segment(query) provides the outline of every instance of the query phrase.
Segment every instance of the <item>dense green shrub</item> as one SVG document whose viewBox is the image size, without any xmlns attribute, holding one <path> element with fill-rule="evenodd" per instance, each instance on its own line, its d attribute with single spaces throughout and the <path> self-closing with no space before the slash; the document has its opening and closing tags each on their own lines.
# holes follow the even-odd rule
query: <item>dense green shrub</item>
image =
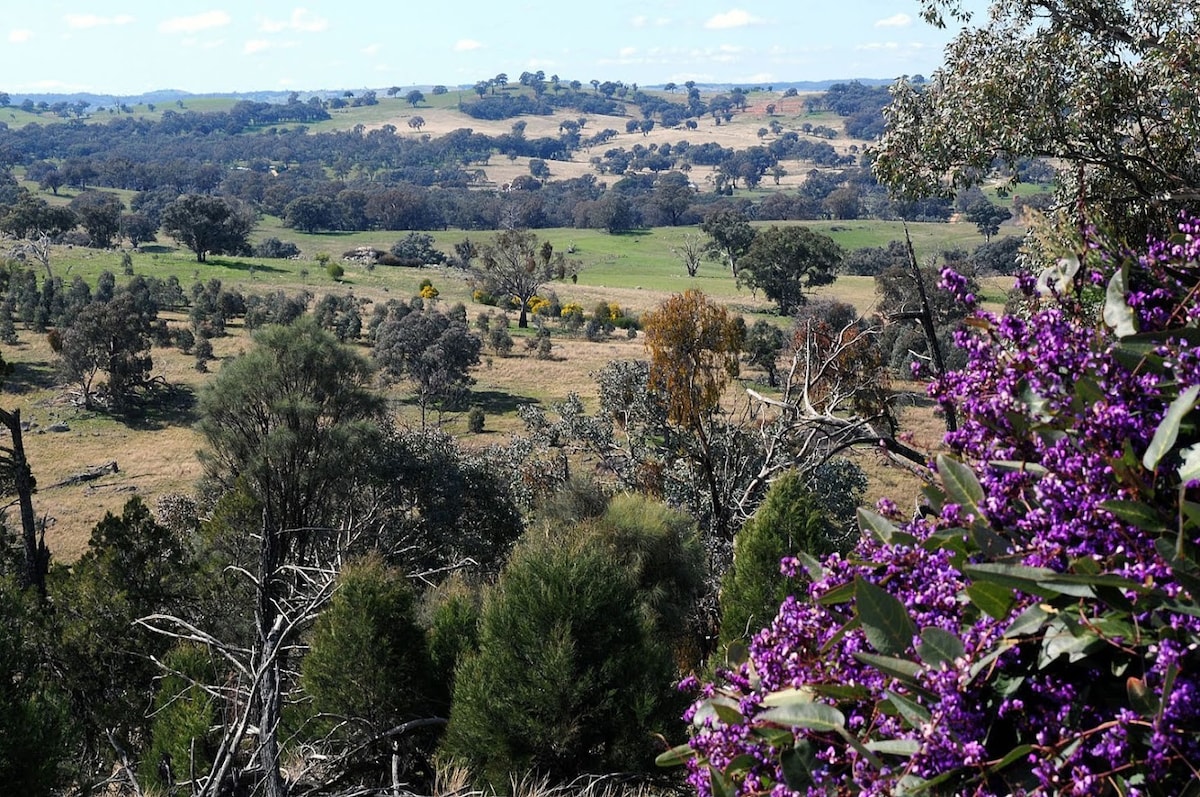
<svg viewBox="0 0 1200 797">
<path fill-rule="evenodd" d="M 636 575 L 603 544 L 585 544 L 569 549 L 553 540 L 527 542 L 515 555 L 486 601 L 480 622 L 478 651 L 466 657 L 457 669 L 453 707 L 441 753 L 469 767 L 479 780 L 499 790 L 507 789 L 513 772 L 535 772 L 559 784 L 585 773 L 645 771 L 653 764 L 655 736 L 678 717 L 678 699 L 672 688 L 673 670 L 668 650 L 658 639 L 637 601 L 630 599 L 637 588 Z"/>
<path fill-rule="evenodd" d="M 769 623 L 786 596 L 797 592 L 803 581 L 801 577 L 787 577 L 780 573 L 780 561 L 786 556 L 795 556 L 802 552 L 818 557 L 845 550 L 853 544 L 832 527 L 822 508 L 822 504 L 799 473 L 790 470 L 773 483 L 762 505 L 736 535 L 733 565 L 724 578 L 720 597 L 721 615 L 720 646 L 724 648 L 736 641 L 749 639 L 752 634 Z"/>
</svg>

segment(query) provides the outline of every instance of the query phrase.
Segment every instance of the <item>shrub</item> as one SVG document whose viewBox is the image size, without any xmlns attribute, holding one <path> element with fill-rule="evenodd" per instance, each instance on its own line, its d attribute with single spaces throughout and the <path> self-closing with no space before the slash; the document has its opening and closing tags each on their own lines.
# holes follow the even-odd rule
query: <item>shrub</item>
<svg viewBox="0 0 1200 797">
<path fill-rule="evenodd" d="M 570 549 L 549 540 L 525 544 L 513 557 L 484 606 L 479 626 L 478 651 L 467 655 L 457 669 L 452 712 L 440 752 L 472 769 L 485 784 L 504 790 L 512 772 L 533 771 L 561 785 L 584 773 L 646 771 L 651 762 L 653 733 L 663 731 L 675 715 L 671 661 L 667 650 L 658 642 L 636 601 L 629 600 L 637 586 L 634 575 L 601 544 L 586 544 Z"/>
<path fill-rule="evenodd" d="M 476 289 L 472 295 L 472 299 L 477 303 L 489 306 L 498 306 L 498 301 L 496 297 L 487 291 L 482 289 Z"/>
<path fill-rule="evenodd" d="M 330 261 L 332 262 L 327 263 L 325 267 L 327 273 L 332 279 L 339 280 L 344 276 L 344 268 L 338 263 Z"/>
<path fill-rule="evenodd" d="M 468 411 L 467 418 L 467 425 L 470 432 L 478 434 L 484 432 L 485 419 L 485 415 L 482 409 L 478 406 L 474 406 Z"/>
<path fill-rule="evenodd" d="M 301 251 L 298 246 L 291 242 L 285 242 L 275 237 L 268 237 L 252 248 L 252 255 L 255 257 L 275 259 L 286 259 L 300 257 Z"/>
<path fill-rule="evenodd" d="M 489 332 L 488 339 L 489 345 L 498 356 L 506 356 L 512 351 L 513 345 L 513 340 L 505 328 L 501 327 L 495 327 Z"/>
</svg>

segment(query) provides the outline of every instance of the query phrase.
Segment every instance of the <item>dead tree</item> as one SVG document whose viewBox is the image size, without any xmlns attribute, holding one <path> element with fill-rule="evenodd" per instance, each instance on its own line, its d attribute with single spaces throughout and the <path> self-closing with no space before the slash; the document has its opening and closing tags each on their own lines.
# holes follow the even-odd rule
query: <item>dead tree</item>
<svg viewBox="0 0 1200 797">
<path fill-rule="evenodd" d="M 32 501 L 32 497 L 36 484 L 24 452 L 20 410 L 0 410 L 0 423 L 7 429 L 10 439 L 10 446 L 0 446 L 0 474 L 11 480 L 17 497 L 21 522 L 24 553 L 24 570 L 22 576 L 22 586 L 35 587 L 42 597 L 46 594 L 45 578 L 48 571 L 50 554 L 44 540 L 44 530 L 38 535 Z"/>
</svg>

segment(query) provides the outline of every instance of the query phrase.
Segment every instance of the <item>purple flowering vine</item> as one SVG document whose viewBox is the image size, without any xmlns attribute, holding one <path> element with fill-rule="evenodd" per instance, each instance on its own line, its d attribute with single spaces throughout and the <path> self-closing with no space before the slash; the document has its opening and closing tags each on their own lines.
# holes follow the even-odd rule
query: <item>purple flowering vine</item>
<svg viewBox="0 0 1200 797">
<path fill-rule="evenodd" d="M 708 684 L 686 683 L 699 696 L 685 718 L 692 724 L 691 740 L 662 759 L 687 765 L 688 781 L 702 797 L 926 793 L 988 795 L 1082 794 L 1177 795 L 1200 773 L 1200 572 L 1195 549 L 1200 518 L 1200 242 L 1200 219 L 1182 219 L 1177 233 L 1135 251 L 1087 230 L 1075 256 L 1017 282 L 1026 299 L 1023 313 L 1000 315 L 978 311 L 955 342 L 966 351 L 968 365 L 933 382 L 932 397 L 959 412 L 960 426 L 945 439 L 952 453 L 932 463 L 938 481 L 927 489 L 928 513 L 904 522 L 891 501 L 860 512 L 863 538 L 852 554 L 816 561 L 803 555 L 783 561 L 788 575 L 808 571 L 808 593 L 787 598 L 774 621 L 753 638 L 745 663 Z M 972 307 L 976 300 L 961 277 L 948 269 L 940 284 Z"/>
</svg>

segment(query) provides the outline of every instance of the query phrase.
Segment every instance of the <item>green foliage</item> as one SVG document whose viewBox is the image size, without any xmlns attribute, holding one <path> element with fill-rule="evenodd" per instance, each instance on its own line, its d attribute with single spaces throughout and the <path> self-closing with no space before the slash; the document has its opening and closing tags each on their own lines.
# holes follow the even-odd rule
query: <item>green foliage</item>
<svg viewBox="0 0 1200 797">
<path fill-rule="evenodd" d="M 8 794 L 49 794 L 66 783 L 71 767 L 72 718 L 67 697 L 51 671 L 45 667 L 39 647 L 39 614 L 43 608 L 32 605 L 33 594 L 20 589 L 12 578 L 0 575 L 0 707 L 0 781 Z"/>
<path fill-rule="evenodd" d="M 340 344 L 306 315 L 289 326 L 269 326 L 255 332 L 253 349 L 224 364 L 219 375 L 201 392 L 199 429 L 208 446 L 200 455 L 211 480 L 230 489 L 240 480 L 262 506 L 265 523 L 284 537 L 284 548 L 306 545 L 310 533 L 302 530 L 328 525 L 349 496 L 347 492 L 371 461 L 369 452 L 378 436 L 379 399 L 366 388 L 374 373 L 366 359 Z"/>
<path fill-rule="evenodd" d="M 157 523 L 138 497 L 128 501 L 119 517 L 110 513 L 94 528 L 88 550 L 70 570 L 62 566 L 51 571 L 47 587 L 57 606 L 52 620 L 55 647 L 52 655 L 61 686 L 71 695 L 71 711 L 80 728 L 83 748 L 79 763 L 85 771 L 98 771 L 113 751 L 106 732 L 116 729 L 128 749 L 144 736 L 147 723 L 145 710 L 153 692 L 153 680 L 158 670 L 149 657 L 161 657 L 169 647 L 168 639 L 133 624 L 136 619 L 160 612 L 185 614 L 194 592 L 192 555 L 175 535 Z"/>
<path fill-rule="evenodd" d="M 457 670 L 454 704 L 441 753 L 468 766 L 480 780 L 503 792 L 509 787 L 511 772 L 535 772 L 563 784 L 584 773 L 645 771 L 652 764 L 653 734 L 665 730 L 678 713 L 678 699 L 671 691 L 671 660 L 635 600 L 637 577 L 626 564 L 614 558 L 608 545 L 592 543 L 567 548 L 552 540 L 532 541 L 517 552 L 486 602 L 480 622 L 478 652 L 468 656 Z"/>
<path fill-rule="evenodd" d="M 240 254 L 249 252 L 248 238 L 257 221 L 254 212 L 235 201 L 221 197 L 197 194 L 185 194 L 174 201 L 163 210 L 162 225 L 165 232 L 195 253 L 197 262 L 205 262 L 208 253 Z"/>
<path fill-rule="evenodd" d="M 797 471 L 787 471 L 775 481 L 755 514 L 741 529 L 735 538 L 733 565 L 722 582 L 720 644 L 723 649 L 736 641 L 745 641 L 774 617 L 783 598 L 800 590 L 802 577 L 788 577 L 780 573 L 780 562 L 786 556 L 796 556 L 802 552 L 818 558 L 837 551 L 844 553 L 853 545 L 832 526 L 823 509 L 823 502 Z"/>
<path fill-rule="evenodd" d="M 477 434 L 484 432 L 485 420 L 485 415 L 481 407 L 474 406 L 468 411 L 467 418 L 468 431 Z"/>
<path fill-rule="evenodd" d="M 182 644 L 168 652 L 162 661 L 167 673 L 160 681 L 153 702 L 150 742 L 142 759 L 140 778 L 145 785 L 165 789 L 174 784 L 164 781 L 164 764 L 171 774 L 169 779 L 175 782 L 188 779 L 190 772 L 204 773 L 208 771 L 220 740 L 217 699 L 200 685 L 217 683 L 217 671 L 210 653 L 203 647 L 193 644 Z"/>
<path fill-rule="evenodd" d="M 743 273 L 738 278 L 753 289 L 761 289 L 766 296 L 777 303 L 781 315 L 787 315 L 806 302 L 806 292 L 815 287 L 832 284 L 843 257 L 841 246 L 825 235 L 800 226 L 779 227 L 773 226 L 757 233 L 742 260 Z"/>
<path fill-rule="evenodd" d="M 424 594 L 422 601 L 422 612 L 427 630 L 427 647 L 433 675 L 441 679 L 439 695 L 447 701 L 447 709 L 454 692 L 454 676 L 459 663 L 465 655 L 477 649 L 479 620 L 481 608 L 481 591 L 470 585 L 460 572 L 455 574 Z"/>
<path fill-rule="evenodd" d="M 372 555 L 344 567 L 329 605 L 318 618 L 312 632 L 309 652 L 302 662 L 301 683 L 317 716 L 307 733 L 313 738 L 326 738 L 331 729 L 335 738 L 350 748 L 366 741 L 370 749 L 357 751 L 354 757 L 372 761 L 392 749 L 389 742 L 375 737 L 407 721 L 430 716 L 435 703 L 436 683 L 426 648 L 424 632 L 416 622 L 414 593 L 404 574 L 386 566 L 378 555 Z M 408 749 L 420 734 L 407 734 L 399 739 Z"/>
</svg>

